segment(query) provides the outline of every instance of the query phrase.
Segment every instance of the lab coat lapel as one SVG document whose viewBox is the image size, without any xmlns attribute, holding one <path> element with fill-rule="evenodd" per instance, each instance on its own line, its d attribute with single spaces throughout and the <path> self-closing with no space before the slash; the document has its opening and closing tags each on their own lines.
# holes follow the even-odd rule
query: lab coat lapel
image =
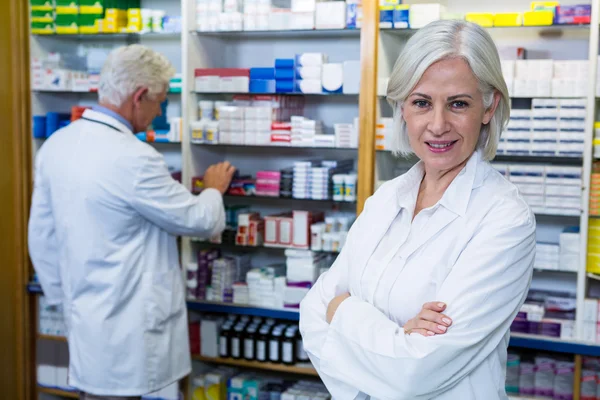
<svg viewBox="0 0 600 400">
<path fill-rule="evenodd" d="M 411 234 L 414 239 L 409 241 L 402 249 L 400 255 L 405 259 L 409 257 L 421 247 L 430 240 L 458 217 L 458 215 L 442 206 L 439 206 L 433 215 L 432 215 L 427 223 L 423 232 L 415 233 L 414 236 Z"/>
</svg>

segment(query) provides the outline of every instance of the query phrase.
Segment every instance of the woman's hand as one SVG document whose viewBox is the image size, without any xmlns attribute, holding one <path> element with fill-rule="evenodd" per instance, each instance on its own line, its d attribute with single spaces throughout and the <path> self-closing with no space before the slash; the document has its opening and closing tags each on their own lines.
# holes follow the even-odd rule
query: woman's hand
<svg viewBox="0 0 600 400">
<path fill-rule="evenodd" d="M 444 334 L 452 323 L 451 319 L 442 313 L 446 308 L 445 303 L 435 302 L 425 304 L 417 316 L 407 322 L 403 327 L 406 334 L 417 333 L 426 336 L 433 336 L 436 334 Z"/>
<path fill-rule="evenodd" d="M 327 309 L 326 315 L 326 319 L 328 323 L 331 323 L 339 305 L 345 300 L 350 297 L 350 293 L 344 293 L 333 298 L 330 302 Z"/>
</svg>

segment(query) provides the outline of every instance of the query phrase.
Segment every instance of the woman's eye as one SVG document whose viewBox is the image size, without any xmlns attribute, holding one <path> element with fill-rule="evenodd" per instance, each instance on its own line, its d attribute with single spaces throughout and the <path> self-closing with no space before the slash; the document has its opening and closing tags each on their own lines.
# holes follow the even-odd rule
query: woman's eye
<svg viewBox="0 0 600 400">
<path fill-rule="evenodd" d="M 452 103 L 452 107 L 458 109 L 462 109 L 467 107 L 468 105 L 469 104 L 463 101 L 455 101 L 453 102 Z"/>
<path fill-rule="evenodd" d="M 429 105 L 427 101 L 423 100 L 415 100 L 413 103 L 416 107 L 421 108 L 425 108 Z"/>
</svg>

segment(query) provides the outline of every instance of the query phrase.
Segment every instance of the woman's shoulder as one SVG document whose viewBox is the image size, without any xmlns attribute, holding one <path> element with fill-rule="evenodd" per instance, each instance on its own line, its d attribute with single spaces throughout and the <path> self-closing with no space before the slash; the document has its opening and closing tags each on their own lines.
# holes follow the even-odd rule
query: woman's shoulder
<svg viewBox="0 0 600 400">
<path fill-rule="evenodd" d="M 509 181 L 489 164 L 485 163 L 483 178 L 480 186 L 473 189 L 472 198 L 470 204 L 470 208 L 486 212 L 487 216 L 499 220 L 506 219 L 506 222 L 512 221 L 512 223 L 525 224 L 535 224 L 535 216 L 529 205 L 514 183 Z"/>
</svg>

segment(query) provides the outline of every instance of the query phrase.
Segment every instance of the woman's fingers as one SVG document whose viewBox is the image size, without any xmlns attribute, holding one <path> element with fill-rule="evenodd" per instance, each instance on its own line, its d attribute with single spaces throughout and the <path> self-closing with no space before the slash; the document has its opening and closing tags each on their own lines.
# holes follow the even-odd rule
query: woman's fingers
<svg viewBox="0 0 600 400">
<path fill-rule="evenodd" d="M 430 337 L 435 335 L 435 332 L 430 331 L 426 329 L 412 329 L 410 333 L 411 334 L 419 334 L 423 336 Z"/>
<path fill-rule="evenodd" d="M 441 312 L 445 310 L 446 308 L 446 304 L 442 302 L 431 302 L 423 304 L 423 308 L 425 310 L 429 310 L 437 312 Z"/>
<path fill-rule="evenodd" d="M 438 312 L 423 309 L 420 313 L 419 316 L 420 319 L 432 322 L 449 327 L 452 323 L 451 319 L 447 316 Z"/>
<path fill-rule="evenodd" d="M 448 328 L 446 326 L 420 319 L 417 323 L 417 324 L 416 328 L 421 329 L 422 329 L 439 334 L 445 334 Z"/>
</svg>

